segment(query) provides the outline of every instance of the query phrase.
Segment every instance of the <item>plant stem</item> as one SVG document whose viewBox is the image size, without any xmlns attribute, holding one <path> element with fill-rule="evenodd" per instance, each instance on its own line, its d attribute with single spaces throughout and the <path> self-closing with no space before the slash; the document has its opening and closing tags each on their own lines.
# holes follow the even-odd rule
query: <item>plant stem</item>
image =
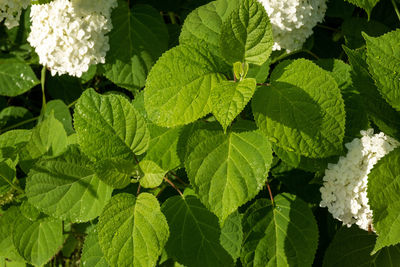
<svg viewBox="0 0 400 267">
<path fill-rule="evenodd" d="M 42 110 L 43 114 L 46 109 L 46 104 L 45 87 L 46 71 L 47 71 L 45 65 L 42 69 L 41 74 L 41 81 L 42 97 Z"/>
<path fill-rule="evenodd" d="M 7 178 L 1 175 L 0 176 L 0 177 L 4 179 L 10 186 L 19 192 L 19 193 L 24 194 L 24 190 L 20 187 L 17 185 L 16 185 L 8 180 Z"/>
<path fill-rule="evenodd" d="M 80 99 L 78 99 L 74 101 L 67 106 L 68 108 L 72 108 L 78 101 Z"/>
<path fill-rule="evenodd" d="M 317 60 L 320 58 L 314 53 L 307 49 L 301 49 L 299 50 L 293 51 L 289 53 L 285 54 L 282 55 L 274 59 L 271 63 L 271 65 L 278 62 L 279 61 L 295 54 L 302 53 L 306 53 L 313 57 Z"/>
<path fill-rule="evenodd" d="M 335 28 L 330 27 L 322 24 L 317 24 L 317 28 L 318 27 L 332 31 L 337 32 L 341 31 Z"/>
<path fill-rule="evenodd" d="M 174 183 L 173 183 L 166 177 L 164 177 L 164 180 L 174 188 L 181 196 L 182 197 L 184 197 L 181 191 L 176 187 Z"/>
<path fill-rule="evenodd" d="M 273 207 L 274 205 L 274 200 L 271 189 L 269 185 L 268 180 L 266 183 L 269 194 L 271 201 Z"/>
<path fill-rule="evenodd" d="M 141 186 L 140 182 L 137 189 L 136 196 L 138 196 L 140 194 Z"/>
<path fill-rule="evenodd" d="M 26 120 L 15 124 L 0 130 L 0 133 L 7 132 L 5 131 L 11 130 L 15 128 L 31 122 L 38 120 L 39 117 L 33 117 L 35 118 L 28 119 Z"/>
<path fill-rule="evenodd" d="M 400 22 L 400 12 L 395 1 L 396 0 L 391 0 L 395 11 Z"/>
<path fill-rule="evenodd" d="M 170 18 L 172 24 L 178 24 L 175 16 L 174 12 L 168 12 L 168 14 Z"/>
</svg>

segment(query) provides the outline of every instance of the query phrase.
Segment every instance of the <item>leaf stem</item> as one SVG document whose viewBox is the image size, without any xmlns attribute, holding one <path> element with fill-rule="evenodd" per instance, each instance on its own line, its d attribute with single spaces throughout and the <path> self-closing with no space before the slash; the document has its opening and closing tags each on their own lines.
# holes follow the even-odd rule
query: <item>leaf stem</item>
<svg viewBox="0 0 400 267">
<path fill-rule="evenodd" d="M 164 176 L 164 180 L 174 188 L 181 196 L 182 197 L 184 197 L 181 191 L 176 187 L 174 183 L 170 181 L 167 177 Z"/>
<path fill-rule="evenodd" d="M 67 106 L 68 108 L 72 108 L 78 101 L 80 99 L 76 99 L 76 100 L 72 102 L 68 105 Z"/>
<path fill-rule="evenodd" d="M 176 19 L 175 14 L 174 12 L 168 12 L 168 14 L 172 24 L 178 24 Z"/>
<path fill-rule="evenodd" d="M 7 132 L 5 131 L 11 130 L 15 128 L 26 124 L 34 121 L 38 120 L 39 117 L 33 117 L 35 118 L 31 118 L 21 122 L 15 124 L 0 130 L 0 133 Z"/>
<path fill-rule="evenodd" d="M 41 81 L 42 97 L 42 110 L 43 114 L 46 108 L 46 101 L 45 90 L 45 86 L 46 72 L 47 70 L 45 66 L 43 66 L 41 73 Z"/>
<path fill-rule="evenodd" d="M 8 180 L 7 178 L 2 175 L 0 175 L 0 177 L 4 179 L 9 185 L 20 193 L 23 194 L 25 193 L 23 189 L 17 185 L 16 185 Z"/>
<path fill-rule="evenodd" d="M 321 24 L 317 24 L 317 28 L 318 27 L 332 31 L 337 32 L 341 31 L 335 28 L 331 27 Z"/>
<path fill-rule="evenodd" d="M 271 65 L 277 63 L 277 62 L 282 60 L 286 58 L 295 54 L 302 53 L 306 53 L 308 54 L 317 60 L 319 60 L 319 57 L 314 53 L 307 49 L 301 49 L 299 50 L 293 51 L 289 53 L 285 54 L 282 55 L 274 59 L 271 63 Z"/>
<path fill-rule="evenodd" d="M 271 189 L 267 180 L 266 183 L 269 194 L 272 205 L 273 207 L 274 205 L 274 200 Z"/>
<path fill-rule="evenodd" d="M 395 11 L 400 22 L 400 12 L 396 3 L 395 0 L 391 0 Z"/>
<path fill-rule="evenodd" d="M 136 196 L 138 196 L 140 194 L 141 186 L 140 182 L 137 189 Z"/>
</svg>

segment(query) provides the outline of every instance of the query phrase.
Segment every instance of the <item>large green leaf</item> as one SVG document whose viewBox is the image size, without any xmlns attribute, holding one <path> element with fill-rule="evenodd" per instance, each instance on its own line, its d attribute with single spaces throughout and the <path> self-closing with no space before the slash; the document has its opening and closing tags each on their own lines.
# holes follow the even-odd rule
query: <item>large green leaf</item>
<svg viewBox="0 0 400 267">
<path fill-rule="evenodd" d="M 388 103 L 397 110 L 400 111 L 400 48 L 398 44 L 400 43 L 400 29 L 376 38 L 370 37 L 365 34 L 363 35 L 366 41 L 367 47 L 367 61 L 371 75 L 374 79 L 379 90 Z"/>
<path fill-rule="evenodd" d="M 202 117 L 211 112 L 210 97 L 211 92 L 217 83 L 225 79 L 223 75 L 219 72 L 220 69 L 218 61 L 207 49 L 201 46 L 195 46 L 181 45 L 166 52 L 159 60 L 152 69 L 147 79 L 144 98 L 146 110 L 150 120 L 160 126 L 173 127 L 190 123 Z"/>
<path fill-rule="evenodd" d="M 45 160 L 40 160 L 30 171 L 27 179 L 26 192 L 30 203 L 47 214 L 60 219 L 75 222 L 82 222 L 91 220 L 99 216 L 103 208 L 111 197 L 112 188 L 108 186 L 100 180 L 96 176 L 91 168 L 91 164 L 87 157 L 80 152 L 77 147 L 71 147 L 68 151 L 61 156 L 53 159 Z"/>
<path fill-rule="evenodd" d="M 143 87 L 145 83 L 148 72 L 157 59 L 168 46 L 168 34 L 167 29 L 159 13 L 153 8 L 149 6 L 137 5 L 131 10 L 126 1 L 118 1 L 118 6 L 112 13 L 112 21 L 114 28 L 109 34 L 110 42 L 110 50 L 107 54 L 105 68 L 105 76 L 118 86 L 134 91 Z"/>
<path fill-rule="evenodd" d="M 102 251 L 99 243 L 97 229 L 95 224 L 90 230 L 87 236 L 86 236 L 82 250 L 81 263 L 83 267 L 109 267 L 109 265 L 106 260 Z"/>
<path fill-rule="evenodd" d="M 0 58 L 0 95 L 12 97 L 25 93 L 39 83 L 39 82 L 29 65 L 22 61 L 12 58 Z"/>
<path fill-rule="evenodd" d="M 214 54 L 222 58 L 220 50 L 220 37 L 222 28 L 222 24 L 234 10 L 238 8 L 240 1 L 238 0 L 218 0 L 209 3 L 198 8 L 191 12 L 185 20 L 184 22 L 179 40 L 181 44 L 196 44 L 200 42 L 206 42 L 209 50 Z"/>
<path fill-rule="evenodd" d="M 194 196 L 189 195 L 184 197 L 176 196 L 170 198 L 162 205 L 162 210 L 166 217 L 169 225 L 171 233 L 166 246 L 166 250 L 169 256 L 175 259 L 186 266 L 193 267 L 208 267 L 233 266 L 233 260 L 221 245 L 219 240 L 221 233 L 217 217 L 206 209 L 198 199 Z"/>
<path fill-rule="evenodd" d="M 118 95 L 99 95 L 94 90 L 90 89 L 83 93 L 76 106 L 74 116 L 74 124 L 78 137 L 78 141 L 81 147 L 82 151 L 88 155 L 97 159 L 113 158 L 132 159 L 135 154 L 141 154 L 145 152 L 148 146 L 149 137 L 149 133 L 145 122 L 141 115 L 137 112 L 133 106 L 125 97 Z"/>
<path fill-rule="evenodd" d="M 384 132 L 388 135 L 395 137 L 400 138 L 400 114 L 388 104 L 382 97 L 376 87 L 373 80 L 369 74 L 368 67 L 366 60 L 365 50 L 353 50 L 343 47 L 354 70 L 351 73 L 354 86 L 359 90 L 365 106 L 365 110 L 373 120 L 376 125 Z"/>
<path fill-rule="evenodd" d="M 243 246 L 241 259 L 243 266 L 275 266 L 279 267 L 294 266 L 302 266 L 306 267 L 312 265 L 318 242 L 318 228 L 314 217 L 308 205 L 296 196 L 285 193 L 275 197 L 274 207 L 269 200 L 263 199 L 257 200 L 246 212 L 243 219 L 244 242 Z"/>
<path fill-rule="evenodd" d="M 274 42 L 273 41 L 272 27 L 265 9 L 261 3 L 256 0 L 242 0 L 239 9 L 234 10 L 227 20 L 223 22 L 220 39 L 221 52 L 225 59 L 230 63 L 234 63 L 238 61 L 245 62 L 257 65 L 261 65 L 267 61 L 271 53 Z"/>
<path fill-rule="evenodd" d="M 351 3 L 359 7 L 364 9 L 367 13 L 369 18 L 371 13 L 371 12 L 374 7 L 380 0 L 346 0 L 346 1 Z"/>
<path fill-rule="evenodd" d="M 203 204 L 218 216 L 222 221 L 239 207 L 256 196 L 258 192 L 262 189 L 266 180 L 272 160 L 272 152 L 270 144 L 266 138 L 262 134 L 257 131 L 236 133 L 232 132 L 225 134 L 219 131 L 211 131 L 204 135 L 201 131 L 191 138 L 193 146 L 185 162 L 186 169 L 190 182 Z"/>
<path fill-rule="evenodd" d="M 56 220 L 48 217 L 33 221 L 28 219 L 23 216 L 19 216 L 17 220 L 14 223 L 13 231 L 12 232 L 13 242 L 18 251 L 25 260 L 34 265 L 41 266 L 48 262 L 61 248 L 64 241 L 63 234 L 62 221 Z"/>
<path fill-rule="evenodd" d="M 397 266 L 400 261 L 400 245 L 385 248 L 373 255 L 369 255 L 373 249 L 376 239 L 376 235 L 367 232 L 354 225 L 350 228 L 343 226 L 336 234 L 332 242 L 326 252 L 323 265 L 325 267 L 336 267 L 338 266 L 343 267 L 366 266 L 378 266 L 393 267 Z"/>
<path fill-rule="evenodd" d="M 17 207 L 12 206 L 3 213 L 0 217 L 0 256 L 6 257 L 9 259 L 19 261 L 25 261 L 19 254 L 16 249 L 12 240 L 12 232 L 14 221 L 18 219 L 22 216 L 19 212 Z"/>
<path fill-rule="evenodd" d="M 384 247 L 400 243 L 400 223 L 399 219 L 400 199 L 400 194 L 398 189 L 400 185 L 400 167 L 399 163 L 400 159 L 400 147 L 391 152 L 379 161 L 374 167 L 368 176 L 368 202 L 373 212 L 373 224 L 378 234 L 378 238 L 373 252 L 375 252 Z"/>
<path fill-rule="evenodd" d="M 230 81 L 224 81 L 216 85 L 213 89 L 211 93 L 211 97 L 212 111 L 217 120 L 220 122 L 225 132 L 227 128 L 236 117 L 245 107 L 252 97 L 255 91 L 256 87 L 256 80 L 251 78 L 240 81 L 236 82 Z"/>
<path fill-rule="evenodd" d="M 112 266 L 133 266 L 137 267 L 146 266 L 150 267 L 155 266 L 158 258 L 161 254 L 163 248 L 168 239 L 169 234 L 169 230 L 167 222 L 160 209 L 159 203 L 153 195 L 146 193 L 142 193 L 137 197 L 124 193 L 113 197 L 109 203 L 104 209 L 102 214 L 99 219 L 98 228 L 99 241 L 103 252 L 108 262 Z"/>
<path fill-rule="evenodd" d="M 322 158 L 337 154 L 341 151 L 343 138 L 345 133 L 345 111 L 342 96 L 337 84 L 330 74 L 313 63 L 304 59 L 286 61 L 278 65 L 274 70 L 271 76 L 271 85 L 260 87 L 256 92 L 252 104 L 255 120 L 258 126 L 277 146 L 307 157 Z"/>
</svg>

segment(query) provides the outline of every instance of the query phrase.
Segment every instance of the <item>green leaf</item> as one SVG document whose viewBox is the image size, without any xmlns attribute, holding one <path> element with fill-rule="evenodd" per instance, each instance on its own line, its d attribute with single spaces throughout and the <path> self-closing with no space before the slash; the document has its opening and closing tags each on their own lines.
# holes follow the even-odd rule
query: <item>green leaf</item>
<svg viewBox="0 0 400 267">
<path fill-rule="evenodd" d="M 164 177 L 167 172 L 154 162 L 150 160 L 142 160 L 139 164 L 139 170 L 141 174 L 140 183 L 144 188 L 154 188 L 159 186 L 162 182 Z"/>
<path fill-rule="evenodd" d="M 15 106 L 10 106 L 1 110 L 0 115 L 0 128 L 5 128 L 9 126 L 11 126 L 20 122 L 31 119 L 33 116 L 31 112 L 27 109 L 23 107 Z"/>
<path fill-rule="evenodd" d="M 180 45 L 166 52 L 158 61 L 152 69 L 147 79 L 145 93 L 144 97 L 146 110 L 150 120 L 160 126 L 171 127 L 190 123 L 202 117 L 211 112 L 210 96 L 213 89 L 217 83 L 225 79 L 223 75 L 219 72 L 220 68 L 217 60 L 211 54 L 208 50 L 200 46 L 194 46 Z"/>
<path fill-rule="evenodd" d="M 238 82 L 228 81 L 224 81 L 216 85 L 213 89 L 211 93 L 211 97 L 212 111 L 216 118 L 221 124 L 225 132 L 227 128 L 241 111 L 243 110 L 252 97 L 255 91 L 256 87 L 256 80 L 252 78 L 248 78 Z"/>
<path fill-rule="evenodd" d="M 115 159 L 106 159 L 98 161 L 94 165 L 94 171 L 99 178 L 104 182 L 114 188 L 119 189 L 126 187 L 132 181 L 132 177 L 136 170 L 136 163 L 126 160 L 117 158 Z"/>
<path fill-rule="evenodd" d="M 377 126 L 388 135 L 395 137 L 400 138 L 400 114 L 386 102 L 378 91 L 369 73 L 366 61 L 365 50 L 351 50 L 344 46 L 343 48 L 346 53 L 353 68 L 351 75 L 355 87 L 358 88 L 364 103 L 366 112 L 367 112 Z"/>
<path fill-rule="evenodd" d="M 78 141 L 81 147 L 82 151 L 88 155 L 97 159 L 112 158 L 132 159 L 135 154 L 139 155 L 145 152 L 148 146 L 149 134 L 145 121 L 126 98 L 119 95 L 99 95 L 92 88 L 84 92 L 76 105 L 74 116 L 74 124 L 78 137 Z"/>
<path fill-rule="evenodd" d="M 162 207 L 163 212 L 167 218 L 171 233 L 165 248 L 169 256 L 174 258 L 183 265 L 194 267 L 223 266 L 233 266 L 233 262 L 230 256 L 221 245 L 219 240 L 221 233 L 217 217 L 206 209 L 198 199 L 194 196 L 189 195 L 184 198 L 178 196 L 170 197 L 164 203 Z"/>
<path fill-rule="evenodd" d="M 370 37 L 364 33 L 363 35 L 366 41 L 367 47 L 367 62 L 369 66 L 370 73 L 371 73 L 380 92 L 390 105 L 400 112 L 400 48 L 398 45 L 400 41 L 400 28 L 399 30 L 393 31 L 377 38 Z"/>
<path fill-rule="evenodd" d="M 221 222 L 239 207 L 255 197 L 262 188 L 267 178 L 269 168 L 272 162 L 272 152 L 270 144 L 266 138 L 259 131 L 237 133 L 232 132 L 225 135 L 221 132 L 209 131 L 206 136 L 201 132 L 192 136 L 190 143 L 195 144 L 190 151 L 185 163 L 186 169 L 190 182 L 203 204 L 220 218 Z"/>
<path fill-rule="evenodd" d="M 23 216 L 19 216 L 15 223 L 12 234 L 14 244 L 21 256 L 30 263 L 37 266 L 41 266 L 48 262 L 61 248 L 64 241 L 63 234 L 62 221 L 57 220 L 50 218 L 44 218 L 34 221 L 29 220 Z"/>
<path fill-rule="evenodd" d="M 365 41 L 361 33 L 364 32 L 371 36 L 379 36 L 391 30 L 384 24 L 377 21 L 371 20 L 368 21 L 366 18 L 352 17 L 345 20 L 342 25 L 342 29 L 344 37 L 346 42 L 346 46 L 352 49 L 360 48 L 365 45 Z"/>
<path fill-rule="evenodd" d="M 102 214 L 99 219 L 98 228 L 98 233 L 100 245 L 105 256 L 108 262 L 111 266 L 133 266 L 137 267 L 146 266 L 150 267 L 155 266 L 158 258 L 161 254 L 163 248 L 168 239 L 169 234 L 169 230 L 167 222 L 160 209 L 159 203 L 153 195 L 146 193 L 142 193 L 137 197 L 124 193 L 113 197 L 109 203 L 104 209 Z"/>
<path fill-rule="evenodd" d="M 378 266 L 393 267 L 397 266 L 400 261 L 400 246 L 394 246 L 383 249 L 373 255 L 370 255 L 376 240 L 376 235 L 368 233 L 369 232 L 360 229 L 354 225 L 350 228 L 343 226 L 336 234 L 333 240 L 327 250 L 324 259 L 323 267 L 335 267 L 339 266 L 343 267 L 366 266 Z"/>
<path fill-rule="evenodd" d="M 33 221 L 37 220 L 41 214 L 41 212 L 32 205 L 29 201 L 25 200 L 19 207 L 21 214 L 30 220 Z"/>
<path fill-rule="evenodd" d="M 367 12 L 368 16 L 369 18 L 372 10 L 375 6 L 380 0 L 346 0 L 346 1 L 355 5 L 363 9 Z"/>
<path fill-rule="evenodd" d="M 181 44 L 196 44 L 200 42 L 206 42 L 207 47 L 213 54 L 222 58 L 220 47 L 220 38 L 223 22 L 228 18 L 231 13 L 239 7 L 240 0 L 216 0 L 218 1 L 213 1 L 196 9 L 190 13 L 184 22 L 179 40 Z"/>
<path fill-rule="evenodd" d="M 91 220 L 95 218 L 99 215 L 111 196 L 112 189 L 97 178 L 91 168 L 91 164 L 87 157 L 80 152 L 76 147 L 71 147 L 68 151 L 61 156 L 57 158 L 45 160 L 39 160 L 29 173 L 26 184 L 26 192 L 29 202 L 45 213 L 57 218 L 73 222 L 82 222 Z"/>
<path fill-rule="evenodd" d="M 313 63 L 304 59 L 283 62 L 275 68 L 271 76 L 271 85 L 260 87 L 256 92 L 252 103 L 253 113 L 258 126 L 277 146 L 307 157 L 322 158 L 337 154 L 341 151 L 345 128 L 345 111 L 342 96 L 337 84 L 330 74 Z"/>
<path fill-rule="evenodd" d="M 44 120 L 37 125 L 32 131 L 31 138 L 22 152 L 21 156 L 23 160 L 32 160 L 40 158 L 42 156 L 55 157 L 62 154 L 66 150 L 67 146 L 67 135 L 61 122 L 56 119 L 53 114 Z"/>
<path fill-rule="evenodd" d="M 15 166 L 18 162 L 21 151 L 26 144 L 31 138 L 31 130 L 12 130 L 7 132 L 6 132 L 0 136 L 0 159 L 11 159 Z"/>
<path fill-rule="evenodd" d="M 97 230 L 95 225 L 89 232 L 85 239 L 82 251 L 81 262 L 83 267 L 109 267 L 109 265 L 106 260 L 100 246 L 98 236 Z"/>
<path fill-rule="evenodd" d="M 243 218 L 244 241 L 241 259 L 243 266 L 311 266 L 313 262 L 318 243 L 318 229 L 316 221 L 309 207 L 305 202 L 293 195 L 285 193 L 275 197 L 274 206 L 272 206 L 270 201 L 265 199 L 259 199 L 247 210 Z"/>
<path fill-rule="evenodd" d="M 373 253 L 374 253 L 384 247 L 400 243 L 400 223 L 398 219 L 400 206 L 400 195 L 398 189 L 400 185 L 400 165 L 398 164 L 400 159 L 400 148 L 397 148 L 380 160 L 378 162 L 371 171 L 368 177 L 368 202 L 373 212 L 373 224 L 378 236 L 376 244 Z"/>
<path fill-rule="evenodd" d="M 11 187 L 15 188 L 14 183 L 15 178 L 16 180 L 16 168 L 13 163 L 10 159 L 6 159 L 8 160 L 0 160 L 0 194 L 2 195 L 4 194 L 11 189 Z"/>
<path fill-rule="evenodd" d="M 350 142 L 355 138 L 361 137 L 360 132 L 362 130 L 368 129 L 369 125 L 368 116 L 363 103 L 362 97 L 359 91 L 354 87 L 351 75 L 352 67 L 340 60 L 336 59 L 319 59 L 316 63 L 325 70 L 330 71 L 330 73 L 337 83 L 341 92 L 343 96 L 345 107 L 346 115 L 345 134 L 344 143 Z"/>
<path fill-rule="evenodd" d="M 221 228 L 221 232 L 220 241 L 221 244 L 224 248 L 232 257 L 235 261 L 238 257 L 239 259 L 243 239 L 242 218 L 241 214 L 237 211 L 228 216 Z"/>
<path fill-rule="evenodd" d="M 173 170 L 181 165 L 180 159 L 178 155 L 178 143 L 182 127 L 168 128 L 164 128 L 153 124 L 149 124 L 150 137 L 149 148 L 146 154 L 145 159 L 150 160 L 159 165 L 163 169 L 167 171 Z"/>
<path fill-rule="evenodd" d="M 42 116 L 43 120 L 44 119 L 48 118 L 53 112 L 55 118 L 60 121 L 63 125 L 67 135 L 74 133 L 74 131 L 72 125 L 72 118 L 69 109 L 65 103 L 63 101 L 59 100 L 52 100 L 48 102 L 47 101 L 45 113 Z"/>
<path fill-rule="evenodd" d="M 12 97 L 17 96 L 24 93 L 28 91 L 39 83 L 39 82 L 35 75 L 30 66 L 21 60 L 14 58 L 0 58 L 0 95 Z"/>
<path fill-rule="evenodd" d="M 105 68 L 105 76 L 118 86 L 134 91 L 143 87 L 145 83 L 148 72 L 158 58 L 168 47 L 168 32 L 165 24 L 158 11 L 149 6 L 136 5 L 131 11 L 126 1 L 118 1 L 118 7 L 114 9 L 112 16 L 113 30 L 109 33 L 110 45 L 110 50 L 107 54 Z"/>
<path fill-rule="evenodd" d="M 4 212 L 0 217 L 0 256 L 6 257 L 11 260 L 20 261 L 24 262 L 24 259 L 20 256 L 15 247 L 12 240 L 12 230 L 14 225 L 14 221 L 23 216 L 19 212 L 17 207 L 12 206 Z"/>
<path fill-rule="evenodd" d="M 257 65 L 261 65 L 267 61 L 271 53 L 274 42 L 273 41 L 272 27 L 265 9 L 261 3 L 256 0 L 242 0 L 239 8 L 233 11 L 227 20 L 223 23 L 220 38 L 220 42 L 221 52 L 223 56 L 229 63 L 233 63 L 237 61 L 251 63 Z"/>
</svg>

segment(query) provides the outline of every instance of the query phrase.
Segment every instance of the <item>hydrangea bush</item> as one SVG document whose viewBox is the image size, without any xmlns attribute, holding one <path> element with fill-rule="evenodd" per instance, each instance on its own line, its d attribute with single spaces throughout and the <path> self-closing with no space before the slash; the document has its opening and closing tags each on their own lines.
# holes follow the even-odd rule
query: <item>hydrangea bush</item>
<svg viewBox="0 0 400 267">
<path fill-rule="evenodd" d="M 0 0 L 0 266 L 132 266 L 136 267 L 169 266 L 205 267 L 232 266 L 385 266 L 400 266 L 400 41 L 400 13 L 397 0 L 214 0 L 36 0 Z"/>
</svg>

